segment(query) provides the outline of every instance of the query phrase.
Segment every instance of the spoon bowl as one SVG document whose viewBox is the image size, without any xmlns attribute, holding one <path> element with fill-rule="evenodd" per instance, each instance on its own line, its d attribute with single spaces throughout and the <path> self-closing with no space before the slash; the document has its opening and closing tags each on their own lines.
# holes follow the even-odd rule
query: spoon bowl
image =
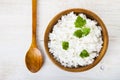
<svg viewBox="0 0 120 80">
<path fill-rule="evenodd" d="M 34 73 L 35 72 L 36 72 L 41 68 L 43 61 L 42 56 L 38 48 L 30 48 L 26 55 L 25 62 L 26 60 L 26 65 L 29 70 Z"/>
</svg>

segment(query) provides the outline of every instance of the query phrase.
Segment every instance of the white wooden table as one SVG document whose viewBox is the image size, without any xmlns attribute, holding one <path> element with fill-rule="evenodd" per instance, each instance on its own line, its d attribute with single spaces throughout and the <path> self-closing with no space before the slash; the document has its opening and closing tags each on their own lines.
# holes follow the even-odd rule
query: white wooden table
<svg viewBox="0 0 120 80">
<path fill-rule="evenodd" d="M 31 4 L 31 0 L 0 0 L 0 80 L 120 80 L 120 29 L 120 0 L 39 0 L 38 3 L 38 23 L 37 32 L 38 44 L 44 56 L 45 61 L 43 66 L 39 72 L 35 73 L 33 73 L 29 72 L 25 65 L 25 61 L 24 60 L 26 52 L 29 48 L 31 41 L 31 19 L 32 21 L 31 13 L 31 9 L 32 5 Z M 106 25 L 109 35 L 109 46 L 105 56 L 99 64 L 93 68 L 89 70 L 88 71 L 75 73 L 62 70 L 53 64 L 48 57 L 45 52 L 44 47 L 43 38 L 45 30 L 50 20 L 58 13 L 63 10 L 69 9 L 70 8 L 84 8 L 90 10 L 94 12 L 99 16 L 100 16 Z"/>
</svg>

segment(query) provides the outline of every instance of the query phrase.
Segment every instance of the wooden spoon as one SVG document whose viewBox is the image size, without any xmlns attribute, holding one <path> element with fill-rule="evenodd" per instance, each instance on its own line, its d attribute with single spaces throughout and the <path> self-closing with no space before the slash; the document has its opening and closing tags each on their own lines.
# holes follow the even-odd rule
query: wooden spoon
<svg viewBox="0 0 120 80">
<path fill-rule="evenodd" d="M 37 46 L 36 39 L 36 33 L 37 19 L 37 15 L 36 17 L 37 13 L 37 0 L 32 0 L 32 41 L 31 46 L 26 55 L 25 59 L 26 65 L 29 70 L 34 73 L 38 71 L 41 67 L 43 63 L 43 58 L 40 51 L 39 50 Z"/>
</svg>

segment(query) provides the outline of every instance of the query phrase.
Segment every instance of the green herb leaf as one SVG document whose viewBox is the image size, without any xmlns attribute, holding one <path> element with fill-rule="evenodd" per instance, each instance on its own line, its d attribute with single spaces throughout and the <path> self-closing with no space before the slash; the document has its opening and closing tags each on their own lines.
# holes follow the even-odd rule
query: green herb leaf
<svg viewBox="0 0 120 80">
<path fill-rule="evenodd" d="M 84 49 L 80 54 L 80 57 L 85 58 L 89 56 L 89 52 L 88 54 L 87 50 Z"/>
<path fill-rule="evenodd" d="M 76 28 L 80 28 L 86 24 L 86 20 L 79 16 L 78 16 L 75 22 L 74 23 Z"/>
<path fill-rule="evenodd" d="M 74 32 L 74 36 L 78 37 L 79 38 L 83 37 L 82 36 L 82 31 L 81 30 L 77 30 Z"/>
<path fill-rule="evenodd" d="M 62 43 L 62 47 L 65 51 L 66 50 L 69 48 L 69 42 L 65 41 L 63 41 Z"/>
<path fill-rule="evenodd" d="M 84 28 L 82 28 L 82 30 L 83 36 L 87 36 L 90 32 L 90 28 L 86 27 Z"/>
</svg>

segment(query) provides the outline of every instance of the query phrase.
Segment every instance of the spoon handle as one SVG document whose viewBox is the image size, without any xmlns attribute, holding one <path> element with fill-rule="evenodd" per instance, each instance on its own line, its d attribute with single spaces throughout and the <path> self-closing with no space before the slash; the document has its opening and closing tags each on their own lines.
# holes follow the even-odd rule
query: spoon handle
<svg viewBox="0 0 120 80">
<path fill-rule="evenodd" d="M 37 46 L 36 43 L 36 32 L 37 20 L 37 0 L 32 0 L 32 47 L 36 47 Z"/>
</svg>

